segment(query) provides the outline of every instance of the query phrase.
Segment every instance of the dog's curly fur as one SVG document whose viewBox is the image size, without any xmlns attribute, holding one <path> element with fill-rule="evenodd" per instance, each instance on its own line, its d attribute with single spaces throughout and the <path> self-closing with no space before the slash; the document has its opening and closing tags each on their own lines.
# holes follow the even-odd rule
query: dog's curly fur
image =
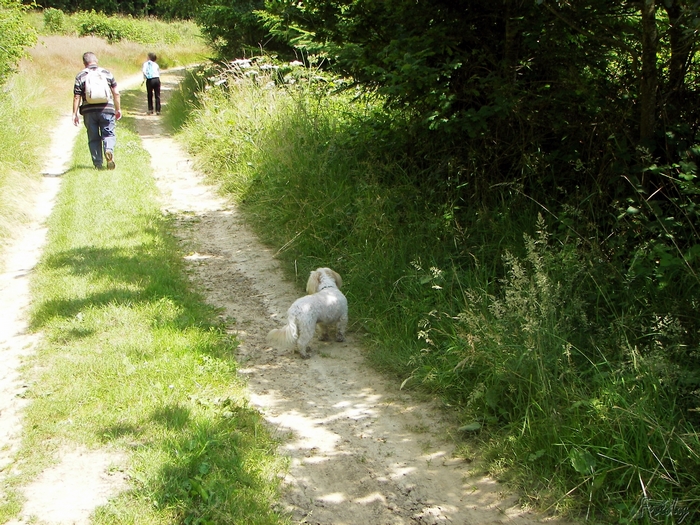
<svg viewBox="0 0 700 525">
<path fill-rule="evenodd" d="M 295 346 L 303 358 L 308 358 L 309 344 L 314 335 L 317 323 L 321 325 L 322 331 L 321 340 L 329 340 L 329 330 L 334 325 L 336 329 L 336 341 L 344 341 L 348 318 L 347 299 L 339 289 L 342 285 L 342 280 L 339 274 L 329 268 L 319 268 L 310 274 L 307 284 L 306 290 L 309 295 L 297 299 L 288 310 L 288 323 L 283 328 L 270 330 L 267 337 L 268 342 L 274 346 L 289 348 Z"/>
</svg>

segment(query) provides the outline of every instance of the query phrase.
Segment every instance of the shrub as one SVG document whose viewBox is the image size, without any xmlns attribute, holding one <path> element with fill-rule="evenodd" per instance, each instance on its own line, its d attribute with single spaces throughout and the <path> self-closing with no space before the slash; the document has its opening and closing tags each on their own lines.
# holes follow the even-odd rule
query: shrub
<svg viewBox="0 0 700 525">
<path fill-rule="evenodd" d="M 102 37 L 106 39 L 110 42 L 115 42 L 123 40 L 129 40 L 137 42 L 147 43 L 148 39 L 148 35 L 139 24 L 130 18 L 116 17 L 109 17 L 101 13 L 92 11 L 88 12 L 82 12 L 75 15 L 75 17 L 79 36 L 87 36 L 89 35 Z"/>
<path fill-rule="evenodd" d="M 77 29 L 79 36 L 95 36 L 105 38 L 108 42 L 112 43 L 124 40 L 145 44 L 174 44 L 200 39 L 199 31 L 193 23 L 185 22 L 166 23 L 155 19 L 142 19 L 120 16 L 110 16 L 93 11 L 78 12 L 70 18 Z"/>
<path fill-rule="evenodd" d="M 44 27 L 45 31 L 50 34 L 64 34 L 68 32 L 70 26 L 68 17 L 61 10 L 53 8 L 49 8 L 43 11 Z"/>
<path fill-rule="evenodd" d="M 25 48 L 34 44 L 36 40 L 36 33 L 24 18 L 23 13 L 28 7 L 15 0 L 0 0 L 0 85 L 2 85 L 15 70 L 19 61 L 25 54 Z"/>
</svg>

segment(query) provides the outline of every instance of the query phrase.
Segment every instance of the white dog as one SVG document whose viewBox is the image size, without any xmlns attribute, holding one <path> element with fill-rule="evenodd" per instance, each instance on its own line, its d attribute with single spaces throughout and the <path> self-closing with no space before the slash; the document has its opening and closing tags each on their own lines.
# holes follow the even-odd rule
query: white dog
<svg viewBox="0 0 700 525">
<path fill-rule="evenodd" d="M 348 313 L 347 300 L 339 289 L 342 285 L 342 280 L 339 274 L 329 268 L 319 268 L 310 274 L 307 284 L 306 290 L 309 295 L 297 299 L 288 310 L 288 323 L 283 328 L 270 330 L 267 337 L 269 343 L 275 346 L 288 348 L 296 345 L 297 349 L 303 358 L 309 357 L 307 353 L 308 346 L 314 335 L 317 323 L 322 325 L 322 333 L 321 340 L 329 340 L 329 328 L 334 325 L 336 329 L 336 341 L 345 341 L 345 331 L 348 321 Z"/>
</svg>

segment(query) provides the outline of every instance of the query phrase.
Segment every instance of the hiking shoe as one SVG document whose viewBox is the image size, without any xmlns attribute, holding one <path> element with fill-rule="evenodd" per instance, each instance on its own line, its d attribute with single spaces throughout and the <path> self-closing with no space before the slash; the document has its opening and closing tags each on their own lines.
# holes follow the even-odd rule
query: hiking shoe
<svg viewBox="0 0 700 525">
<path fill-rule="evenodd" d="M 107 161 L 107 169 L 111 170 L 115 169 L 115 165 L 113 152 L 111 150 L 107 150 L 106 152 L 105 150 L 105 157 Z"/>
</svg>

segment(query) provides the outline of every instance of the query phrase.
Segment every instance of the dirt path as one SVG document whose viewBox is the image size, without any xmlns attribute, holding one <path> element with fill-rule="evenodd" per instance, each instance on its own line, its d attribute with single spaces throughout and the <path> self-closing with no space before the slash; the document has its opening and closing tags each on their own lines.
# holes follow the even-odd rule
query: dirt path
<svg viewBox="0 0 700 525">
<path fill-rule="evenodd" d="M 351 333 L 346 343 L 312 342 L 312 358 L 304 361 L 290 351 L 273 350 L 265 343 L 265 333 L 283 324 L 286 310 L 301 292 L 285 279 L 271 251 L 260 244 L 232 205 L 217 195 L 192 168 L 192 162 L 173 139 L 165 133 L 160 118 L 146 115 L 145 100 L 133 113 L 144 145 L 150 154 L 164 210 L 173 215 L 178 225 L 177 234 L 186 248 L 193 277 L 211 304 L 224 308 L 231 329 L 242 340 L 237 356 L 249 384 L 250 398 L 283 441 L 282 450 L 291 460 L 281 507 L 290 513 L 297 523 L 337 525 L 461 524 L 478 525 L 509 523 L 527 525 L 540 522 L 515 506 L 516 498 L 502 494 L 502 487 L 488 478 L 473 476 L 467 463 L 453 457 L 453 444 L 443 438 L 447 433 L 432 407 L 421 404 L 369 369 L 364 362 L 358 338 Z M 31 247 L 20 244 L 11 251 L 6 273 L 0 276 L 0 300 L 8 312 L 0 311 L 0 318 L 5 320 L 0 336 L 0 434 L 7 446 L 0 455 L 0 469 L 11 461 L 22 406 L 17 395 L 23 389 L 15 371 L 22 354 L 32 350 L 32 338 L 24 335 L 24 311 L 27 301 L 27 276 L 40 254 L 43 220 L 48 215 L 57 186 L 53 177 L 45 177 L 46 195 L 37 200 L 37 219 L 25 236 Z M 65 461 L 47 475 L 53 488 L 37 502 L 27 490 L 28 506 L 41 523 L 87 523 L 90 509 L 61 515 L 51 515 L 48 501 L 56 498 L 58 488 L 76 474 L 59 470 Z M 104 477 L 105 466 L 94 460 L 96 477 L 109 485 L 98 494 L 87 489 L 92 503 L 68 502 L 64 507 L 99 505 L 110 493 L 109 480 Z M 164 101 L 181 77 L 176 73 L 166 73 L 162 76 Z M 80 451 L 66 451 L 72 462 L 85 455 Z M 12 263 L 12 253 L 22 253 L 20 263 Z M 120 480 L 111 480 L 113 490 L 118 490 Z M 81 466 L 80 474 L 85 478 L 87 467 Z"/>
</svg>

